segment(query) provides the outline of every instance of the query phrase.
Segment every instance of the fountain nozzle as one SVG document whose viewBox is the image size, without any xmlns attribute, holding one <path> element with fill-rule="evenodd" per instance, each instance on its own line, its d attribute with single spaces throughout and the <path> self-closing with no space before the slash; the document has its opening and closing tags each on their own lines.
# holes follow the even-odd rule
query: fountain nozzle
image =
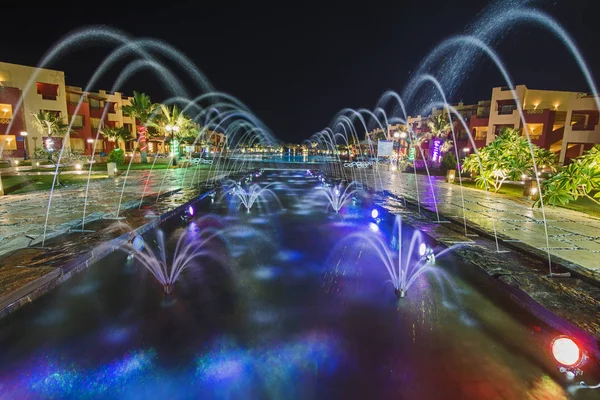
<svg viewBox="0 0 600 400">
<path fill-rule="evenodd" d="M 405 289 L 395 289 L 395 293 L 398 299 L 403 298 L 404 298 L 406 293 Z"/>
<path fill-rule="evenodd" d="M 171 284 L 164 284 L 163 287 L 164 292 L 166 295 L 170 295 L 173 291 L 173 285 Z"/>
</svg>

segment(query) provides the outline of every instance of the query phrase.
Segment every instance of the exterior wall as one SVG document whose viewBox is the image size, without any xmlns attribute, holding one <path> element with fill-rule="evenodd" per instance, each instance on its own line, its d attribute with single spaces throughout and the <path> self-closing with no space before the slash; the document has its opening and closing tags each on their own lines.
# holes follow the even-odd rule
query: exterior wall
<svg viewBox="0 0 600 400">
<path fill-rule="evenodd" d="M 492 96 L 490 108 L 490 112 L 486 142 L 487 145 L 494 140 L 496 127 L 501 126 L 512 126 L 516 128 L 520 128 L 520 116 L 516 110 L 509 114 L 502 114 L 498 106 L 498 102 L 514 100 L 512 91 L 506 88 L 500 87 L 492 88 Z M 518 85 L 515 89 L 517 97 L 517 101 L 522 105 L 524 101 L 527 89 L 524 85 Z"/>
<path fill-rule="evenodd" d="M 30 152 L 33 152 L 35 148 L 43 145 L 42 138 L 44 134 L 35 128 L 33 114 L 37 114 L 41 110 L 49 110 L 58 111 L 66 120 L 67 114 L 67 107 L 64 72 L 53 70 L 0 62 L 0 82 L 5 86 L 16 88 L 22 91 L 24 101 L 21 107 L 24 117 L 24 124 L 23 128 L 28 134 L 26 138 Z M 41 94 L 38 94 L 36 83 L 38 82 L 58 85 L 58 91 L 56 100 L 51 100 L 43 99 Z M 13 114 L 20 111 L 13 109 Z M 31 81 L 30 87 L 26 85 Z"/>
<path fill-rule="evenodd" d="M 23 107 L 17 110 L 17 106 L 23 92 L 17 88 L 4 86 L 0 90 L 0 104 L 5 105 L 8 111 L 6 114 L 4 109 L 0 109 L 0 148 L 4 156 L 17 157 L 24 157 L 25 143 L 25 138 L 20 135 L 21 131 L 26 131 Z M 28 155 L 31 150 L 27 147 Z M 9 126 L 12 121 L 12 125 L 9 131 Z"/>
<path fill-rule="evenodd" d="M 84 154 L 91 155 L 91 146 L 87 142 L 88 139 L 92 138 L 92 132 L 90 122 L 90 111 L 89 104 L 85 98 L 85 94 L 81 92 L 81 88 L 66 86 L 67 96 L 67 112 L 69 116 L 69 123 L 74 115 L 81 116 L 82 120 L 82 125 L 80 128 L 77 124 L 73 124 L 70 136 L 72 147 L 74 150 L 78 150 L 73 142 L 77 140 L 83 141 Z M 84 97 L 84 101 L 80 105 L 75 115 L 76 108 L 80 97 Z"/>
<path fill-rule="evenodd" d="M 540 90 L 531 90 L 520 84 L 516 89 L 518 100 L 524 111 L 525 121 L 528 125 L 532 143 L 559 153 L 559 162 L 562 164 L 574 154 L 579 154 L 585 146 L 600 142 L 600 133 L 598 109 L 594 96 L 575 92 Z M 488 128 L 487 143 L 491 142 L 495 136 L 494 128 L 503 125 L 510 125 L 516 128 L 522 128 L 519 115 L 516 110 L 507 115 L 500 115 L 498 111 L 498 103 L 512 99 L 511 91 L 504 88 L 494 88 L 492 92 L 492 106 Z M 577 115 L 577 120 L 573 117 Z"/>
<path fill-rule="evenodd" d="M 600 143 L 600 125 L 598 122 L 598 109 L 596 101 L 599 95 L 577 94 L 573 94 L 569 102 L 566 118 L 566 122 L 559 159 L 560 164 L 566 163 L 568 158 L 576 157 L 581 154 L 573 154 L 576 150 L 570 150 L 569 144 L 580 144 L 583 146 L 574 146 L 573 149 L 580 147 L 580 153 L 583 149 L 588 148 L 592 145 Z M 585 124 L 577 124 L 573 117 L 575 113 L 589 112 L 589 115 Z"/>
</svg>

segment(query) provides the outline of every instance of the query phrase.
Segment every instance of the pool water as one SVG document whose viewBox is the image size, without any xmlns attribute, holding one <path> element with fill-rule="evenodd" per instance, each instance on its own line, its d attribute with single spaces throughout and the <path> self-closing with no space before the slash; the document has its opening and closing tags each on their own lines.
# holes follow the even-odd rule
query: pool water
<svg viewBox="0 0 600 400">
<path fill-rule="evenodd" d="M 214 203 L 208 197 L 190 222 L 175 218 L 161 227 L 168 239 L 166 253 L 171 258 L 178 238 L 183 234 L 190 240 L 202 240 L 210 231 L 219 233 L 205 244 L 206 256 L 193 261 L 175 284 L 173 294 L 167 297 L 154 276 L 124 252 L 116 252 L 46 295 L 0 321 L 0 399 L 52 398 L 201 399 L 558 399 L 571 397 L 548 352 L 546 339 L 532 328 L 536 323 L 491 299 L 486 293 L 460 277 L 461 261 L 450 255 L 436 260 L 439 267 L 447 272 L 449 282 L 423 274 L 403 299 L 397 300 L 380 259 L 359 241 L 347 240 L 353 233 L 362 232 L 390 241 L 392 229 L 387 215 L 374 229 L 367 198 L 362 205 L 344 207 L 338 215 L 329 210 L 318 179 L 302 171 L 286 171 L 267 171 L 257 180 L 259 184 L 274 183 L 271 187 L 281 203 L 266 196 L 248 213 L 226 194 L 217 195 Z M 156 232 L 144 236 L 146 247 L 157 247 Z M 592 390 L 575 392 L 577 398 L 594 398 Z M 411 228 L 404 225 L 403 238 L 410 238 Z"/>
</svg>

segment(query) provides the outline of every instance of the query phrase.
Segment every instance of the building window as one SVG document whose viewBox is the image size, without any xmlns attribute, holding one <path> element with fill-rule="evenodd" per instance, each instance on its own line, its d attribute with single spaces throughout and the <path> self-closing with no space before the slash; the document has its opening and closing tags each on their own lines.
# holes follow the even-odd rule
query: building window
<svg viewBox="0 0 600 400">
<path fill-rule="evenodd" d="M 99 128 L 101 124 L 101 120 L 98 118 L 90 118 L 90 122 L 93 129 L 97 129 Z"/>
<path fill-rule="evenodd" d="M 77 129 L 82 128 L 84 124 L 84 120 L 82 115 L 72 115 L 71 118 L 72 127 Z"/>
<path fill-rule="evenodd" d="M 84 139 L 80 138 L 75 138 L 71 137 L 70 140 L 71 149 L 74 151 L 79 151 L 83 152 L 85 149 L 85 144 Z"/>
<path fill-rule="evenodd" d="M 91 98 L 89 98 L 89 102 L 90 108 L 95 109 L 99 109 L 103 106 L 102 105 L 103 102 L 97 99 Z"/>
<path fill-rule="evenodd" d="M 0 134 L 0 148 L 3 148 L 3 150 L 16 150 L 17 148 L 16 139 L 15 135 L 6 135 L 2 134 L 1 136 Z"/>
<path fill-rule="evenodd" d="M 82 96 L 80 94 L 76 93 L 70 93 L 70 92 L 66 95 L 68 96 L 68 100 L 67 100 L 69 104 L 77 105 L 81 99 Z"/>
<path fill-rule="evenodd" d="M 36 83 L 37 90 L 37 94 L 41 95 L 44 100 L 57 100 L 59 93 L 59 84 L 54 84 L 39 82 Z"/>
<path fill-rule="evenodd" d="M 0 104 L 0 123 L 3 124 L 9 124 L 11 119 L 12 119 L 12 105 L 10 104 Z"/>
<path fill-rule="evenodd" d="M 502 129 L 507 128 L 509 128 L 514 129 L 514 125 L 494 125 L 494 133 L 495 135 L 499 135 L 500 134 Z"/>
<path fill-rule="evenodd" d="M 126 123 L 124 123 L 123 126 L 124 127 L 131 133 L 134 133 L 132 129 L 132 124 Z"/>
<path fill-rule="evenodd" d="M 57 110 L 41 110 L 41 111 L 51 114 L 55 115 L 56 117 L 60 117 L 61 115 L 61 111 Z"/>
</svg>

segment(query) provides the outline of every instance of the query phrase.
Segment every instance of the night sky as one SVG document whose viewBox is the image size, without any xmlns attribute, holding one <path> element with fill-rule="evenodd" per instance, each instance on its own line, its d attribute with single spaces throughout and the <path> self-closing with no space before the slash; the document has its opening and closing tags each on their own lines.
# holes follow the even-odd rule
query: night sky
<svg viewBox="0 0 600 400">
<path fill-rule="evenodd" d="M 366 1 L 355 7 L 349 1 L 330 7 L 324 2 L 283 7 L 253 0 L 244 6 L 233 2 L 173 1 L 141 2 L 98 1 L 73 3 L 48 2 L 47 6 L 32 6 L 29 2 L 3 3 L 3 24 L 4 37 L 0 61 L 36 66 L 45 51 L 70 30 L 93 24 L 102 24 L 120 29 L 133 36 L 153 37 L 167 41 L 194 61 L 217 89 L 234 95 L 251 108 L 279 138 L 288 141 L 300 141 L 328 125 L 335 113 L 344 107 L 373 108 L 380 95 L 387 89 L 401 91 L 421 61 L 434 46 L 450 35 L 460 34 L 475 21 L 488 2 L 482 1 L 414 0 L 389 3 Z M 584 91 L 588 89 L 574 62 L 560 42 L 539 28 L 520 25 L 509 32 L 496 48 L 506 63 L 516 83 L 525 83 L 529 88 Z M 600 30 L 597 22 L 600 9 L 597 0 L 529 1 L 529 3 L 553 15 L 569 31 L 582 51 L 596 79 L 600 70 Z M 67 85 L 84 86 L 95 68 L 110 51 L 108 47 L 99 45 L 82 47 L 49 67 L 66 71 Z M 491 87 L 504 85 L 500 75 L 486 61 L 477 64 L 462 87 L 450 100 L 471 102 L 491 98 Z M 150 72 L 142 72 L 128 82 L 123 91 L 130 95 L 134 89 L 148 93 L 158 103 L 168 95 Z M 110 89 L 119 71 L 115 69 L 96 89 Z"/>
</svg>

